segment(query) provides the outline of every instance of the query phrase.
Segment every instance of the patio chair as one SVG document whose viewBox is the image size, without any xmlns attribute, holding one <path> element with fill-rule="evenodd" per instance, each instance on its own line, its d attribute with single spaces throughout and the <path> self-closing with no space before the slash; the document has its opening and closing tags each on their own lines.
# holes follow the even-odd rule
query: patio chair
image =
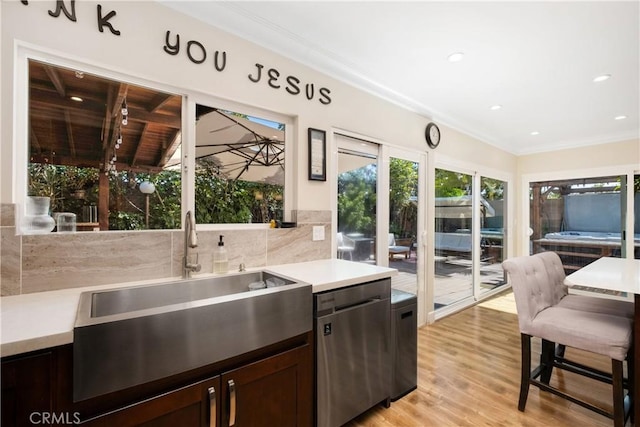
<svg viewBox="0 0 640 427">
<path fill-rule="evenodd" d="M 337 235 L 337 245 L 338 259 L 344 259 L 347 254 L 350 260 L 353 260 L 353 253 L 355 250 L 355 243 L 353 240 L 346 236 L 340 231 Z"/>
<path fill-rule="evenodd" d="M 410 255 L 411 246 L 402 246 L 396 245 L 395 236 L 393 233 L 389 233 L 389 244 L 388 242 L 389 250 L 389 259 L 393 261 L 395 254 L 404 254 L 406 260 L 411 256 Z"/>
<path fill-rule="evenodd" d="M 626 303 L 594 297 L 569 298 L 564 281 L 564 270 L 558 255 L 552 252 L 544 252 L 539 254 L 508 259 L 502 263 L 504 270 L 508 273 L 515 297 L 521 338 L 521 382 L 518 409 L 524 412 L 530 385 L 533 385 L 614 420 L 614 427 L 623 427 L 628 413 L 625 409 L 625 389 L 630 390 L 629 382 L 623 378 L 623 361 L 627 358 L 629 377 L 632 378 L 633 362 L 631 357 L 626 358 L 632 344 L 632 320 L 628 316 Z M 553 367 L 566 370 L 613 385 L 613 412 L 608 412 L 599 407 L 578 398 L 550 385 Z M 572 361 L 564 357 L 565 346 L 607 356 L 611 359 L 612 375 Z M 539 366 L 531 370 L 531 337 L 541 338 L 542 352 Z M 615 311 L 616 306 L 621 307 L 622 311 Z"/>
</svg>

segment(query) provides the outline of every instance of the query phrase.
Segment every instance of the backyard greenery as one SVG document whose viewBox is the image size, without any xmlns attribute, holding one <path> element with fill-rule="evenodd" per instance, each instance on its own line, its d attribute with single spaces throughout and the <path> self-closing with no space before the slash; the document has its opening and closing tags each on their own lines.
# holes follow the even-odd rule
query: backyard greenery
<svg viewBox="0 0 640 427">
<path fill-rule="evenodd" d="M 338 178 L 338 217 L 339 231 L 346 233 L 361 233 L 368 236 L 375 235 L 376 203 L 376 183 L 377 177 L 375 164 L 342 173 Z M 416 163 L 396 158 L 390 158 L 390 186 L 389 193 L 390 217 L 389 232 L 394 234 L 397 238 L 415 238 L 417 231 L 417 218 L 418 172 Z M 458 197 L 471 194 L 472 175 L 440 169 L 435 170 L 435 189 L 436 197 Z M 484 177 L 481 181 L 481 195 L 486 200 L 501 200 L 504 196 L 504 181 Z"/>
<path fill-rule="evenodd" d="M 376 223 L 376 192 L 377 170 L 376 165 L 368 165 L 361 168 L 342 173 L 338 178 L 338 217 L 339 231 L 350 233 L 356 232 L 366 235 L 374 235 Z M 391 158 L 390 163 L 390 189 L 389 193 L 390 213 L 390 231 L 398 237 L 415 237 L 416 227 L 417 206 L 415 202 L 417 198 L 418 172 L 416 163 L 395 158 Z"/>
<path fill-rule="evenodd" d="M 109 230 L 139 230 L 147 228 L 145 222 L 146 196 L 139 191 L 139 184 L 147 180 L 155 185 L 155 191 L 149 195 L 149 229 L 176 229 L 181 227 L 181 201 L 182 185 L 180 171 L 166 170 L 158 173 L 145 173 L 117 172 L 109 175 Z M 196 219 L 198 223 L 229 223 L 268 222 L 272 219 L 282 221 L 283 191 L 281 186 L 268 184 L 229 180 L 219 177 L 206 167 L 200 167 L 196 173 Z M 29 196 L 50 196 L 50 212 L 71 212 L 76 214 L 79 222 L 83 222 L 83 206 L 98 205 L 98 183 L 99 177 L 97 169 L 45 164 L 30 163 L 29 168 Z"/>
<path fill-rule="evenodd" d="M 196 172 L 195 191 L 195 215 L 198 223 L 265 223 L 271 220 L 282 220 L 283 202 L 283 188 L 278 185 L 229 180 L 217 175 L 215 165 L 200 161 Z M 178 170 L 166 170 L 159 173 L 142 173 L 120 172 L 109 175 L 109 228 L 115 230 L 134 230 L 145 229 L 145 195 L 139 191 L 139 183 L 150 180 L 157 190 L 149 196 L 149 229 L 176 229 L 181 227 L 181 176 Z M 82 222 L 83 206 L 98 204 L 98 169 L 34 163 L 29 163 L 29 195 L 46 196 L 51 198 L 51 212 L 72 212 L 79 216 L 77 221 Z M 361 233 L 367 235 L 375 235 L 377 197 L 376 193 L 377 167 L 373 164 L 341 174 L 338 179 L 338 220 L 340 231 Z M 390 231 L 398 237 L 415 237 L 416 232 L 418 171 L 416 163 L 399 159 L 392 158 L 390 162 Z M 471 175 L 436 169 L 435 197 L 453 197 L 467 194 L 471 185 Z M 482 196 L 487 200 L 502 199 L 504 190 L 502 181 L 482 178 Z"/>
</svg>

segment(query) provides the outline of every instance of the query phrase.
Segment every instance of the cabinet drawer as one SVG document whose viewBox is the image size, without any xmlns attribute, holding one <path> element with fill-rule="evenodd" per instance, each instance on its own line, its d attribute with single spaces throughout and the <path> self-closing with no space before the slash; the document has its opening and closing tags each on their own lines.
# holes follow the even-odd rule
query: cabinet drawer
<svg viewBox="0 0 640 427">
<path fill-rule="evenodd" d="M 214 377 L 131 405 L 86 421 L 80 424 L 85 426 L 98 427 L 111 427 L 115 426 L 122 427 L 138 426 L 153 427 L 198 426 L 210 426 L 209 420 L 213 417 L 216 421 L 219 417 L 219 400 L 220 378 Z M 213 395 L 208 391 L 211 387 L 216 391 Z M 210 408 L 215 408 L 215 413 L 211 413 Z M 211 399 L 215 399 L 212 406 Z"/>
</svg>

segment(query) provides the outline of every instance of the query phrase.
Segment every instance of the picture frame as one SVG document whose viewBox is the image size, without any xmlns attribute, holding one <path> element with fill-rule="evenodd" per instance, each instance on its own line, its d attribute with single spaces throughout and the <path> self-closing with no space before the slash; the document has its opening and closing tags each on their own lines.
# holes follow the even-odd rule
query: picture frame
<svg viewBox="0 0 640 427">
<path fill-rule="evenodd" d="M 308 179 L 314 181 L 326 181 L 326 132 L 322 130 L 312 128 L 308 128 Z"/>
</svg>

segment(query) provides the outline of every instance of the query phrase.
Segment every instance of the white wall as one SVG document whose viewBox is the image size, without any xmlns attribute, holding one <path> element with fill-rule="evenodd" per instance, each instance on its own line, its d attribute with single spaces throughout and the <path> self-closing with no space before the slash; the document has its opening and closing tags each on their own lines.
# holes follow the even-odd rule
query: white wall
<svg viewBox="0 0 640 427">
<path fill-rule="evenodd" d="M 31 1 L 26 6 L 17 1 L 2 2 L 1 106 L 2 115 L 1 142 L 1 173 L 0 202 L 11 203 L 15 200 L 13 135 L 14 129 L 14 63 L 16 43 L 27 43 L 37 49 L 55 52 L 69 58 L 142 79 L 171 86 L 179 91 L 195 91 L 273 111 L 294 117 L 297 128 L 295 132 L 296 143 L 297 209 L 327 209 L 331 202 L 329 184 L 307 181 L 307 127 L 327 130 L 338 128 L 369 136 L 385 143 L 428 151 L 423 134 L 428 119 L 328 77 L 291 60 L 185 16 L 154 2 L 103 2 L 103 15 L 114 9 L 117 15 L 109 21 L 122 35 L 112 35 L 109 31 L 99 32 L 97 22 L 97 3 L 81 1 L 76 2 L 77 22 L 72 22 L 62 14 L 56 19 L 47 13 L 55 8 L 56 1 Z M 515 172 L 515 157 L 456 131 L 442 127 L 443 140 L 438 152 L 469 162 L 511 172 Z M 304 83 L 331 89 L 332 103 L 324 106 L 316 99 L 310 101 L 303 95 L 292 96 L 282 88 L 277 90 L 268 86 L 264 78 L 258 83 L 251 82 L 247 75 L 254 73 L 256 63 L 279 70 L 282 76 L 295 75 Z M 184 51 L 187 40 L 197 40 L 207 48 L 209 57 L 206 63 L 198 65 L 189 61 Z M 172 56 L 163 51 L 166 30 L 171 30 L 171 40 L 180 33 L 182 48 L 178 55 Z M 227 51 L 227 66 L 221 73 L 214 69 L 211 58 L 214 50 Z"/>
<path fill-rule="evenodd" d="M 518 171 L 520 175 L 527 174 L 558 171 L 579 170 L 594 168 L 613 167 L 624 165 L 635 165 L 636 168 L 640 168 L 640 139 L 590 146 L 577 149 L 567 149 L 521 156 L 518 159 Z"/>
<path fill-rule="evenodd" d="M 14 123 L 16 119 L 14 93 L 15 48 L 18 43 L 24 43 L 36 49 L 54 52 L 68 58 L 156 83 L 174 87 L 179 93 L 196 92 L 222 98 L 288 115 L 294 118 L 296 147 L 296 181 L 297 209 L 323 210 L 332 205 L 329 182 L 307 181 L 307 127 L 330 130 L 343 129 L 393 145 L 431 152 L 424 141 L 424 129 L 429 119 L 404 109 L 322 74 L 273 52 L 201 23 L 154 2 L 103 2 L 103 15 L 114 9 L 117 14 L 110 21 L 122 34 L 114 37 L 109 31 L 99 32 L 96 19 L 98 3 L 81 1 L 76 2 L 77 22 L 72 22 L 62 15 L 56 19 L 47 13 L 55 8 L 56 2 L 52 1 L 31 1 L 25 6 L 20 1 L 1 2 L 0 111 L 0 203 L 15 202 L 14 137 Z M 534 172 L 557 172 L 569 169 L 635 164 L 640 164 L 640 150 L 638 140 L 517 157 L 455 130 L 441 126 L 442 143 L 429 159 L 430 179 L 437 158 L 454 159 L 461 164 L 471 164 L 481 173 L 496 171 L 517 177 Z M 332 103 L 323 106 L 317 99 L 310 101 L 302 95 L 292 96 L 282 88 L 277 90 L 268 86 L 264 78 L 258 83 L 251 82 L 247 75 L 255 72 L 255 63 L 278 69 L 283 77 L 294 74 L 303 82 L 331 89 Z M 186 57 L 184 46 L 188 40 L 197 40 L 207 48 L 209 59 L 206 64 L 195 65 Z M 172 41 L 179 32 L 182 44 L 181 52 L 174 57 L 163 52 L 166 30 L 171 31 Z M 227 51 L 227 65 L 223 72 L 216 72 L 210 59 L 214 50 Z M 520 180 L 510 194 L 516 200 L 521 189 Z M 518 207 L 513 222 L 517 223 L 523 212 Z M 17 141 L 20 147 L 28 141 Z"/>
</svg>

